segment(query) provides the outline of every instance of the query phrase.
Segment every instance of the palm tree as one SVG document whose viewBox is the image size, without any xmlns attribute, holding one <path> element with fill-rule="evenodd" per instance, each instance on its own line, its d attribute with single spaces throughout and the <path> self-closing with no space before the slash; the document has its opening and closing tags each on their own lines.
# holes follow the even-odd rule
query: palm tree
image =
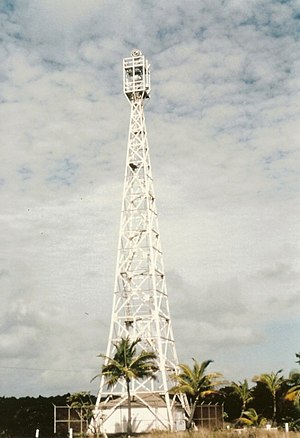
<svg viewBox="0 0 300 438">
<path fill-rule="evenodd" d="M 242 422 L 245 426 L 252 427 L 262 427 L 266 425 L 267 421 L 267 419 L 258 414 L 254 408 L 249 408 L 248 410 L 244 411 L 240 418 L 241 424 Z"/>
<path fill-rule="evenodd" d="M 279 375 L 282 371 L 283 370 L 279 370 L 275 373 L 273 372 L 269 374 L 262 374 L 259 376 L 254 376 L 253 381 L 257 383 L 259 382 L 263 384 L 267 389 L 270 393 L 272 397 L 272 406 L 273 410 L 272 419 L 272 424 L 273 426 L 276 422 L 277 406 L 276 400 L 276 396 L 278 392 L 281 388 L 283 383 L 284 383 L 284 377 Z"/>
<path fill-rule="evenodd" d="M 99 356 L 105 359 L 105 363 L 102 367 L 100 375 L 105 377 L 108 388 L 112 387 L 122 379 L 126 381 L 128 414 L 127 427 L 127 433 L 129 436 L 132 432 L 131 415 L 131 402 L 130 385 L 132 380 L 144 379 L 149 378 L 154 379 L 156 378 L 155 374 L 158 369 L 158 367 L 155 362 L 157 355 L 153 352 L 143 350 L 137 354 L 136 345 L 141 341 L 140 337 L 133 341 L 128 337 L 120 339 L 119 343 L 114 344 L 115 348 L 115 355 L 111 358 L 102 354 Z M 98 375 L 93 378 L 100 377 Z"/>
<path fill-rule="evenodd" d="M 212 394 L 218 393 L 218 391 L 214 388 L 223 382 L 217 381 L 223 374 L 217 373 L 204 374 L 209 364 L 213 362 L 212 360 L 206 360 L 199 364 L 195 359 L 193 359 L 194 363 L 193 368 L 185 364 L 181 364 L 179 365 L 181 372 L 170 375 L 172 379 L 177 384 L 169 390 L 172 394 L 183 393 L 187 395 L 190 399 L 191 410 L 189 416 L 187 427 L 189 430 L 192 426 L 193 420 L 197 404 L 200 399 Z"/>
<path fill-rule="evenodd" d="M 286 381 L 286 382 L 288 389 L 286 393 L 284 398 L 287 400 L 293 401 L 295 405 L 300 405 L 300 373 L 297 371 L 291 371 L 289 375 L 289 377 Z"/>
<path fill-rule="evenodd" d="M 298 370 L 294 370 L 290 372 L 289 377 L 286 381 L 288 388 L 287 393 L 286 391 L 285 399 L 288 400 L 293 401 L 295 405 L 300 405 L 300 373 Z M 296 359 L 297 357 L 296 364 L 297 362 L 300 366 L 300 351 L 299 353 L 295 353 Z"/>
<path fill-rule="evenodd" d="M 242 382 L 239 381 L 238 383 L 232 382 L 231 384 L 231 388 L 232 386 L 234 392 L 242 402 L 242 406 L 241 410 L 240 417 L 242 417 L 246 409 L 247 404 L 251 401 L 253 400 L 253 389 L 249 387 L 248 382 L 246 379 Z M 236 420 L 239 421 L 239 420 L 240 419 Z"/>
<path fill-rule="evenodd" d="M 70 408 L 75 410 L 82 423 L 87 426 L 89 425 L 92 429 L 95 435 L 99 438 L 99 432 L 96 420 L 94 416 L 94 410 L 95 404 L 90 393 L 90 392 L 83 391 L 81 392 L 73 393 L 68 396 L 66 400 L 67 404 Z"/>
</svg>

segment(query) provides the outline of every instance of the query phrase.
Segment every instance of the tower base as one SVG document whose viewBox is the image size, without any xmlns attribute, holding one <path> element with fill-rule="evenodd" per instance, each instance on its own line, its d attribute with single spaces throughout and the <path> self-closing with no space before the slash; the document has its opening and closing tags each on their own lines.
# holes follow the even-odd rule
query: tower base
<svg viewBox="0 0 300 438">
<path fill-rule="evenodd" d="M 185 414 L 181 404 L 177 402 L 173 405 L 172 412 L 173 420 L 171 425 L 169 418 L 167 406 L 163 396 L 156 393 L 136 393 L 131 397 L 132 434 L 145 433 L 155 430 L 176 431 L 182 431 L 186 429 Z M 94 418 L 97 423 L 97 429 L 103 434 L 126 434 L 127 430 L 128 406 L 127 408 L 128 401 L 127 396 L 123 395 L 118 397 L 108 399 L 100 403 L 97 407 L 94 413 Z"/>
</svg>

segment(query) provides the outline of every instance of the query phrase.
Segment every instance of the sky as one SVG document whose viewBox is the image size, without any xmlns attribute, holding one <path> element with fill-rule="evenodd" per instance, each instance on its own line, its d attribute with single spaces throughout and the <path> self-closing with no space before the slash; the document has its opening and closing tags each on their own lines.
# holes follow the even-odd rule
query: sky
<svg viewBox="0 0 300 438">
<path fill-rule="evenodd" d="M 152 0 L 3 0 L 0 5 L 1 44 L 0 49 L 0 124 L 1 151 L 0 174 L 0 396 L 54 395 L 84 390 L 97 394 L 99 382 L 90 380 L 100 371 L 101 361 L 98 355 L 106 351 L 110 322 L 130 110 L 122 89 L 122 60 L 136 48 L 141 50 L 151 64 L 151 98 L 145 107 L 146 119 L 171 315 L 179 363 L 191 363 L 193 357 L 200 361 L 211 359 L 210 371 L 221 371 L 226 379 L 235 381 L 282 369 L 285 376 L 297 366 L 295 353 L 300 351 L 300 222 L 300 0 L 177 0 L 156 2 Z"/>
</svg>

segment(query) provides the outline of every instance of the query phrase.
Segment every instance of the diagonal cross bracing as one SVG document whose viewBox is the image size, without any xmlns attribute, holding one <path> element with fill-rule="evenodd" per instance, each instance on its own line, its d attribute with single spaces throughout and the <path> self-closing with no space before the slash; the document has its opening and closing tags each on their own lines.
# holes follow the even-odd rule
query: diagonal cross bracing
<svg viewBox="0 0 300 438">
<path fill-rule="evenodd" d="M 172 411 L 173 401 L 169 395 L 169 388 L 174 385 L 170 380 L 169 375 L 179 368 L 172 328 L 167 293 L 157 213 L 144 112 L 144 100 L 150 97 L 150 79 L 148 63 L 141 54 L 135 58 L 125 58 L 124 63 L 124 92 L 130 103 L 131 110 L 121 215 L 118 250 L 110 331 L 106 355 L 112 358 L 114 354 L 114 346 L 122 337 L 141 338 L 141 348 L 156 352 L 159 369 L 156 380 L 132 381 L 132 395 L 143 393 L 155 393 L 164 396 L 169 420 L 161 419 L 167 429 L 173 429 L 173 422 Z M 101 409 L 103 397 L 117 395 L 126 396 L 126 383 L 121 381 L 112 389 L 108 392 L 105 386 L 105 382 L 102 377 L 99 391 L 96 408 Z M 137 81 L 133 78 L 135 68 L 145 73 Z"/>
</svg>

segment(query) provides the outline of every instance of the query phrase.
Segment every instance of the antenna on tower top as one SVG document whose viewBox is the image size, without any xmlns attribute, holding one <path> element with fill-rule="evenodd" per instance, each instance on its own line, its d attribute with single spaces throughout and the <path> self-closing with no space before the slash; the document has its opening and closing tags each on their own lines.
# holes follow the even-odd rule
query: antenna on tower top
<svg viewBox="0 0 300 438">
<path fill-rule="evenodd" d="M 133 57 L 137 57 L 142 56 L 142 52 L 138 49 L 134 49 L 133 51 L 132 49 L 131 56 Z"/>
</svg>

